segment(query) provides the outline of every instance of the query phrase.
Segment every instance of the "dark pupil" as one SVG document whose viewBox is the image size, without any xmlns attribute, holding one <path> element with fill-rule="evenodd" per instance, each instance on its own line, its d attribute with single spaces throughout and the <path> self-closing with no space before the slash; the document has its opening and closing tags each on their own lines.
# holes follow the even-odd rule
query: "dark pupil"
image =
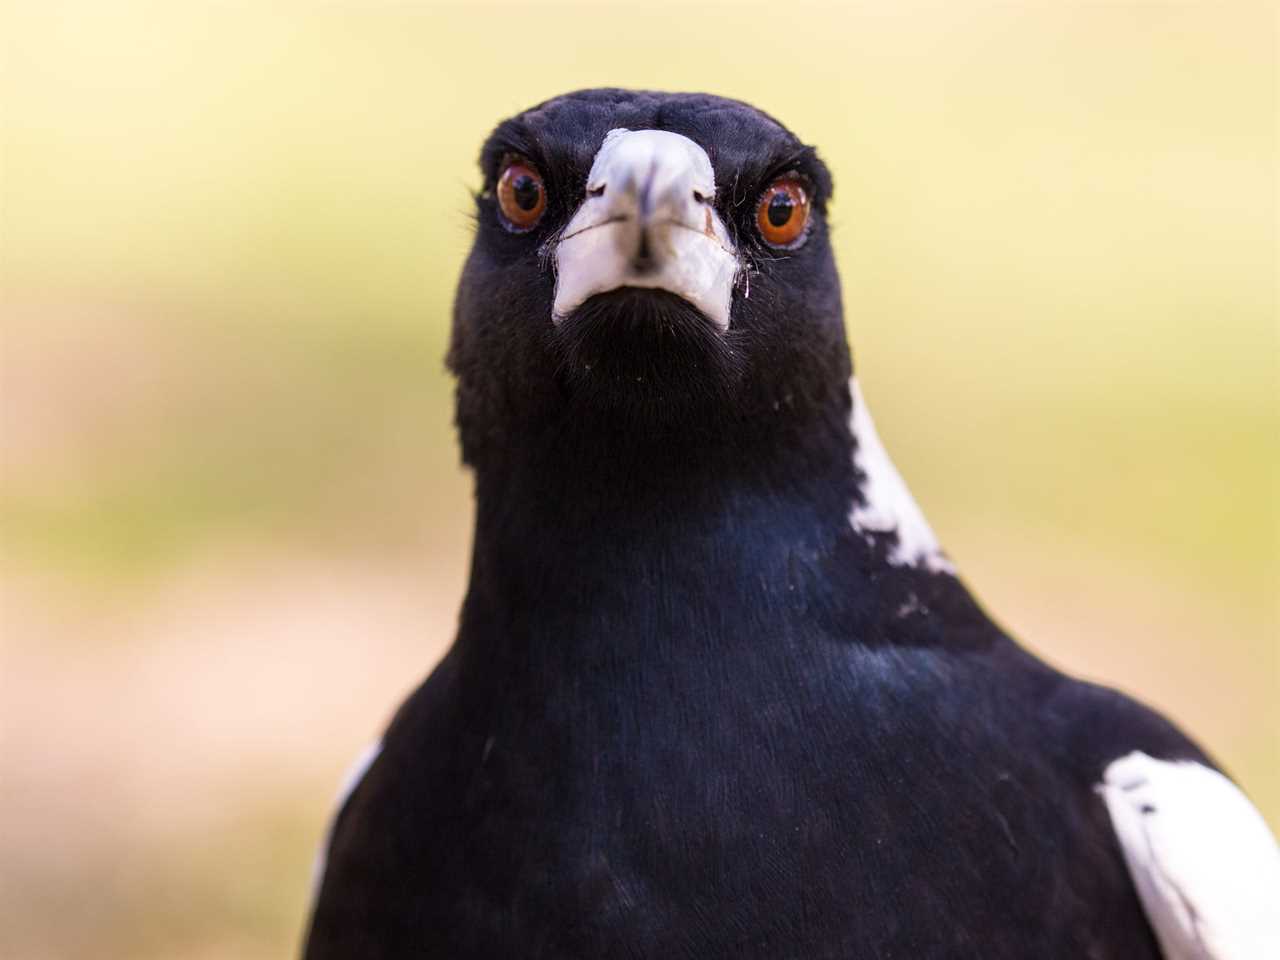
<svg viewBox="0 0 1280 960">
<path fill-rule="evenodd" d="M 771 199 L 768 207 L 767 214 L 769 222 L 773 227 L 782 227 L 790 220 L 795 206 L 790 195 L 784 192 L 778 192 Z"/>
<path fill-rule="evenodd" d="M 512 185 L 513 195 L 517 205 L 524 211 L 532 210 L 538 205 L 540 194 L 539 182 L 532 176 L 528 174 L 519 174 L 515 179 Z"/>
</svg>

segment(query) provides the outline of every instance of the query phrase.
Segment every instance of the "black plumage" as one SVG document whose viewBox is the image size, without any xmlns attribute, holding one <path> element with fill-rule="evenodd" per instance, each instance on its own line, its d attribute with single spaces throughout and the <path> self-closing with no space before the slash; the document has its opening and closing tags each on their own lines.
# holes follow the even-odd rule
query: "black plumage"
<svg viewBox="0 0 1280 960">
<path fill-rule="evenodd" d="M 458 289 L 449 364 L 457 376 L 457 419 L 464 458 L 475 472 L 477 512 L 471 579 L 454 647 L 392 721 L 380 755 L 338 814 L 306 948 L 307 958 L 502 958 L 1157 958 L 1158 951 L 1095 787 L 1105 763 L 1130 750 L 1208 761 L 1163 718 L 1112 691 L 1069 679 L 1030 656 L 990 620 L 951 573 L 889 562 L 895 534 L 856 532 L 848 516 L 867 494 L 849 425 L 851 364 L 825 214 L 832 181 L 815 153 L 772 119 L 744 104 L 714 97 L 599 90 L 558 97 L 499 125 L 482 152 L 475 241 Z M 710 154 L 718 190 L 714 201 L 745 262 L 726 334 L 673 293 L 625 288 L 594 297 L 558 326 L 551 322 L 556 234 L 583 199 L 587 172 L 607 130 L 665 129 L 690 137 Z M 756 197 L 779 172 L 803 177 L 814 198 L 813 227 L 801 248 L 781 254 L 760 241 L 753 224 Z M 548 212 L 533 231 L 515 234 L 500 225 L 492 192 L 503 157 L 527 156 L 546 177 Z"/>
</svg>

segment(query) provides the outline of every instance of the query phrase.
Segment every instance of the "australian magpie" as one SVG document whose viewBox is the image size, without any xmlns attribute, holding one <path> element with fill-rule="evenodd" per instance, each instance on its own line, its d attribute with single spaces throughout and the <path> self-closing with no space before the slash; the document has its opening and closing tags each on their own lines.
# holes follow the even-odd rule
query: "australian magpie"
<svg viewBox="0 0 1280 960">
<path fill-rule="evenodd" d="M 463 460 L 474 470 L 477 509 L 470 581 L 454 645 L 356 768 L 327 840 L 305 952 L 307 958 L 811 960 L 815 958 L 1280 959 L 1280 855 L 1260 815 L 1202 751 L 1163 717 L 1113 690 L 1070 679 L 1031 656 L 986 615 L 960 581 L 881 445 L 852 371 L 827 218 L 833 180 L 813 149 L 751 105 L 717 97 L 601 89 L 560 96 L 501 123 L 483 146 L 474 243 L 457 288 L 450 355 Z"/>
</svg>

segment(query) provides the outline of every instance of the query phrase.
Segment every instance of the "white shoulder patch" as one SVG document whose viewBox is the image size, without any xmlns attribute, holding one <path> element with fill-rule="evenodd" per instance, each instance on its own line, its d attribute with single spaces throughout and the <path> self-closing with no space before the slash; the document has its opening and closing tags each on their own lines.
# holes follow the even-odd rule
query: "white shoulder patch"
<svg viewBox="0 0 1280 960">
<path fill-rule="evenodd" d="M 382 742 L 380 740 L 367 746 L 350 765 L 344 775 L 339 788 L 331 817 L 313 866 L 311 882 L 311 896 L 313 909 L 316 901 L 327 864 L 327 856 L 333 837 L 333 832 L 339 814 L 350 797 L 382 750 Z"/>
<path fill-rule="evenodd" d="M 864 477 L 862 492 L 865 502 L 855 506 L 850 515 L 850 522 L 855 530 L 863 534 L 897 532 L 897 542 L 889 555 L 890 562 L 899 565 L 923 566 L 936 572 L 954 573 L 953 567 L 941 549 L 925 517 L 887 453 L 879 437 L 856 378 L 849 381 L 853 404 L 851 427 L 856 443 L 855 464 Z"/>
<path fill-rule="evenodd" d="M 1098 789 L 1107 807 L 1135 886 L 1167 960 L 1273 960 L 1280 957 L 1280 850 L 1260 814 L 1234 784 L 1221 774 L 1198 763 L 1161 761 L 1136 751 L 1109 764 Z"/>
</svg>

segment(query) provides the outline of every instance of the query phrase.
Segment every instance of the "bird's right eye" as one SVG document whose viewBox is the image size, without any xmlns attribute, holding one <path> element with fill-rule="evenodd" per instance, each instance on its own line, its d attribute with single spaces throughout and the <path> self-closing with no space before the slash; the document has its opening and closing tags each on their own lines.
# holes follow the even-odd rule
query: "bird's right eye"
<svg viewBox="0 0 1280 960">
<path fill-rule="evenodd" d="M 500 212 L 506 226 L 514 232 L 525 232 L 537 225 L 546 209 L 546 188 L 542 177 L 529 161 L 515 157 L 504 168 L 499 178 L 496 191 Z"/>
</svg>

